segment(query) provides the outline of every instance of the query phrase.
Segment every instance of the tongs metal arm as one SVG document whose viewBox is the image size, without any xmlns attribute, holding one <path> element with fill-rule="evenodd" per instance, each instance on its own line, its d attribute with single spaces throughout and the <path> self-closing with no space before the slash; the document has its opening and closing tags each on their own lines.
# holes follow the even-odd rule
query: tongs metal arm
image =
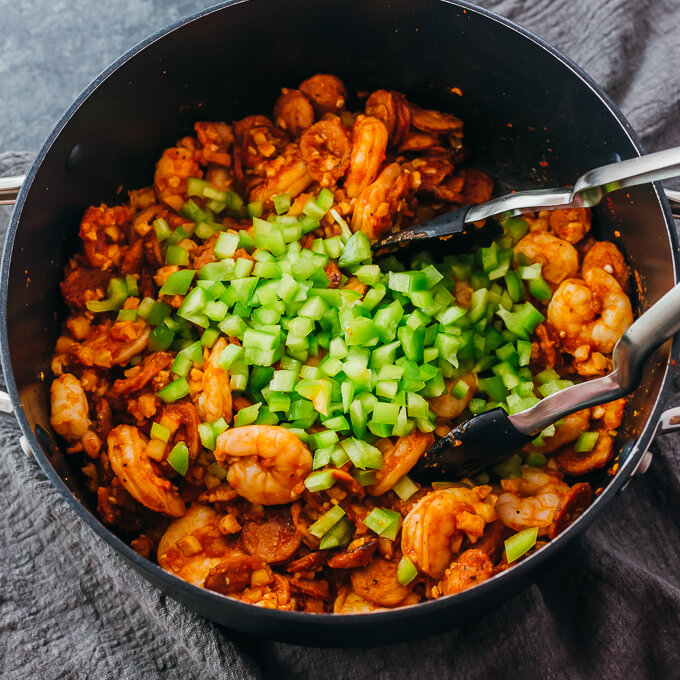
<svg viewBox="0 0 680 680">
<path fill-rule="evenodd" d="M 497 198 L 480 205 L 471 207 L 466 216 L 466 222 L 473 222 L 493 216 L 508 217 L 538 210 L 550 210 L 571 208 L 590 207 L 599 203 L 605 195 L 619 189 L 654 181 L 659 181 L 680 175 L 680 146 L 614 163 L 588 171 L 578 179 L 572 189 L 547 189 L 523 191 Z"/>
</svg>

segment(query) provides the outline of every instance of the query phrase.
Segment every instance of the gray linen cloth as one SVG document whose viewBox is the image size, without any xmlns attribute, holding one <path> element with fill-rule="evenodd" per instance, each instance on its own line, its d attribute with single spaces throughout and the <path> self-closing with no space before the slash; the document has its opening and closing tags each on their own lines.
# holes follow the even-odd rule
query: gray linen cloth
<svg viewBox="0 0 680 680">
<path fill-rule="evenodd" d="M 671 435 L 656 439 L 652 468 L 612 504 L 589 532 L 528 590 L 478 621 L 420 642 L 366 650 L 311 649 L 263 641 L 234 634 L 191 613 L 145 582 L 81 522 L 18 446 L 19 430 L 11 416 L 0 418 L 0 678 L 48 678 L 370 678 L 497 677 L 614 678 L 680 678 L 678 637 L 680 633 L 680 490 L 679 437 Z M 30 152 L 0 156 L 0 175 L 22 171 L 60 113 L 97 70 L 152 30 L 208 4 L 197 0 L 120 0 L 114 3 L 74 0 L 67 4 L 38 0 L 28 3 L 0 0 L 0 14 L 4 19 L 0 81 L 4 95 L 0 108 L 0 150 L 26 149 Z M 479 3 L 525 25 L 571 56 L 606 88 L 640 134 L 648 151 L 680 144 L 680 5 L 678 0 L 487 0 Z M 0 225 L 4 231 L 9 211 L 2 209 Z"/>
</svg>

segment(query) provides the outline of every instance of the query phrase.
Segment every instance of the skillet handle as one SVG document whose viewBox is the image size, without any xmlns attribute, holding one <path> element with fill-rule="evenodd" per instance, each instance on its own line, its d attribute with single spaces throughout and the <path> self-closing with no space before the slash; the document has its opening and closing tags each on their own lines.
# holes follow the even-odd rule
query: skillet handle
<svg viewBox="0 0 680 680">
<path fill-rule="evenodd" d="M 680 219 L 680 191 L 664 188 L 666 196 L 670 203 L 671 209 L 673 215 L 676 219 Z"/>
<path fill-rule="evenodd" d="M 25 179 L 25 175 L 18 175 L 20 176 L 0 177 L 0 205 L 10 205 L 14 203 L 21 187 Z"/>
<path fill-rule="evenodd" d="M 15 202 L 20 189 L 24 182 L 26 177 L 25 175 L 18 175 L 16 176 L 0 177 L 0 205 L 13 205 Z M 0 413 L 14 413 L 14 407 L 10 395 L 6 392 L 0 390 Z M 23 435 L 20 439 L 20 444 L 23 451 L 30 457 L 33 457 L 26 439 Z"/>
<path fill-rule="evenodd" d="M 26 175 L 18 175 L 20 176 L 0 177 L 0 205 L 13 205 L 21 187 L 25 179 Z M 0 413 L 13 413 L 14 410 L 11 398 L 8 393 L 0 390 Z"/>
<path fill-rule="evenodd" d="M 5 391 L 0 391 L 0 413 L 13 413 L 14 410 L 11 398 L 8 393 L 4 392 Z"/>
<path fill-rule="evenodd" d="M 21 176 L 0 177 L 0 205 L 10 205 L 14 203 L 21 187 L 25 179 L 25 175 L 19 175 Z M 0 390 L 0 413 L 13 413 L 13 405 L 9 394 Z"/>
<path fill-rule="evenodd" d="M 649 468 L 653 460 L 654 455 L 649 449 L 649 447 L 657 435 L 667 434 L 680 431 L 680 406 L 676 407 L 671 407 L 662 413 L 657 423 L 654 433 L 650 439 L 648 444 L 638 462 L 619 491 L 619 493 L 623 492 L 628 486 L 633 478 L 638 475 L 644 474 Z"/>
</svg>

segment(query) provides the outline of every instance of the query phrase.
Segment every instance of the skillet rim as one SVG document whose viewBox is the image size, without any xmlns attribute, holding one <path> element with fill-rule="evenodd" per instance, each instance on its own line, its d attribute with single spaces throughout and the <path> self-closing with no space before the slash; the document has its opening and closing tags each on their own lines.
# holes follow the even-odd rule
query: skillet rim
<svg viewBox="0 0 680 680">
<path fill-rule="evenodd" d="M 415 620 L 459 605 L 462 610 L 468 602 L 493 594 L 512 578 L 528 580 L 535 569 L 587 528 L 630 478 L 643 454 L 653 439 L 668 391 L 671 361 L 680 348 L 680 335 L 673 338 L 655 402 L 633 447 L 618 471 L 588 509 L 559 536 L 515 566 L 470 589 L 456 595 L 389 610 L 373 612 L 369 616 L 350 614 L 312 614 L 260 608 L 193 585 L 166 571 L 150 560 L 139 555 L 83 506 L 50 463 L 29 423 L 20 400 L 10 357 L 7 317 L 7 301 L 13 248 L 23 208 L 35 177 L 50 149 L 74 114 L 109 76 L 152 44 L 190 23 L 234 5 L 257 0 L 225 0 L 183 18 L 155 32 L 122 54 L 88 84 L 55 125 L 35 159 L 17 198 L 7 230 L 0 269 L 0 362 L 19 426 L 44 474 L 81 520 L 152 584 L 206 618 L 215 619 L 204 610 L 231 610 L 230 620 L 238 622 L 239 613 L 249 617 L 267 616 L 270 627 L 303 626 L 314 624 L 345 629 L 359 623 L 368 625 L 392 622 L 396 619 Z M 480 15 L 520 35 L 548 53 L 579 78 L 600 101 L 623 130 L 634 152 L 640 155 L 643 149 L 638 136 L 618 107 L 592 78 L 568 57 L 534 33 L 507 18 L 463 0 L 438 0 L 447 5 Z M 680 279 L 680 259 L 677 236 L 668 202 L 659 183 L 654 183 L 653 187 L 662 212 L 670 245 L 675 284 Z M 191 605 L 187 605 L 183 592 L 190 596 Z"/>
</svg>

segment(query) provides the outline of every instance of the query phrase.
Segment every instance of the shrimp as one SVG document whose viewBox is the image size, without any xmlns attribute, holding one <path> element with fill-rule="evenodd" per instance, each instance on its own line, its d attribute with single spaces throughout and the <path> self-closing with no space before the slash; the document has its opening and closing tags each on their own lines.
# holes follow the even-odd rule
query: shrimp
<svg viewBox="0 0 680 680">
<path fill-rule="evenodd" d="M 302 135 L 299 146 L 302 157 L 309 173 L 313 179 L 325 187 L 330 186 L 343 176 L 349 165 L 350 161 L 351 146 L 349 136 L 337 117 L 325 119 L 313 125 Z"/>
<path fill-rule="evenodd" d="M 569 486 L 556 474 L 533 468 L 522 466 L 522 477 L 500 480 L 505 493 L 500 494 L 496 500 L 495 509 L 501 521 L 516 532 L 531 527 L 539 527 L 539 536 L 548 533 L 549 527 L 553 522 L 556 509 L 563 498 L 569 490 Z"/>
<path fill-rule="evenodd" d="M 363 115 L 358 116 L 352 130 L 352 148 L 350 160 L 350 165 L 345 184 L 345 190 L 348 198 L 357 198 L 375 179 L 385 156 L 388 138 L 388 132 L 383 122 L 376 118 Z"/>
<path fill-rule="evenodd" d="M 525 256 L 533 262 L 542 264 L 542 277 L 548 282 L 556 285 L 567 279 L 577 275 L 579 267 L 578 254 L 576 250 L 570 243 L 544 231 L 535 231 L 527 234 L 516 244 L 514 250 L 516 260 L 520 254 Z"/>
<path fill-rule="evenodd" d="M 86 210 L 80 225 L 79 235 L 82 240 L 85 254 L 91 265 L 103 271 L 116 268 L 121 262 L 123 255 L 122 245 L 126 243 L 125 228 L 131 217 L 129 206 L 121 206 L 107 207 L 104 203 L 97 207 L 91 206 Z"/>
<path fill-rule="evenodd" d="M 404 95 L 395 91 L 377 90 L 368 97 L 365 106 L 365 115 L 377 118 L 383 122 L 387 128 L 390 145 L 397 146 L 409 130 L 411 114 L 408 104 Z"/>
<path fill-rule="evenodd" d="M 390 561 L 379 557 L 373 560 L 366 566 L 351 572 L 351 581 L 354 592 L 362 598 L 376 605 L 386 607 L 393 607 L 402 603 L 411 592 L 409 587 L 401 585 L 397 578 L 397 568 L 401 556 L 395 556 Z"/>
<path fill-rule="evenodd" d="M 368 488 L 369 493 L 374 496 L 382 495 L 392 488 L 397 481 L 411 470 L 425 451 L 432 445 L 434 438 L 431 433 L 423 433 L 415 428 L 409 435 L 399 438 L 394 446 L 383 454 L 383 467 L 376 472 L 376 484 Z"/>
<path fill-rule="evenodd" d="M 88 455 L 95 457 L 98 453 L 102 442 L 94 431 L 89 415 L 89 407 L 84 390 L 79 380 L 73 374 L 65 373 L 53 381 L 50 391 L 51 399 L 51 417 L 50 421 L 55 431 L 66 440 L 72 442 L 80 442 Z"/>
<path fill-rule="evenodd" d="M 306 130 L 314 124 L 315 116 L 313 105 L 308 97 L 302 92 L 298 90 L 283 88 L 281 94 L 277 100 L 274 107 L 274 123 L 280 128 L 287 132 L 294 137 L 299 137 Z"/>
<path fill-rule="evenodd" d="M 197 161 L 193 150 L 182 147 L 172 147 L 165 150 L 157 164 L 154 179 L 154 186 L 159 200 L 179 212 L 184 203 L 184 196 L 186 192 L 186 181 L 188 177 L 202 177 L 202 172 Z"/>
<path fill-rule="evenodd" d="M 413 506 L 403 522 L 401 544 L 402 551 L 417 567 L 421 571 L 437 579 L 441 579 L 453 556 L 459 549 L 465 535 L 472 544 L 482 536 L 485 525 L 496 519 L 496 513 L 491 505 L 483 502 L 492 489 L 488 486 L 480 486 L 472 489 L 461 487 L 454 487 L 433 491 L 424 496 Z"/>
<path fill-rule="evenodd" d="M 576 476 L 586 474 L 596 469 L 603 468 L 613 458 L 613 450 L 614 438 L 600 429 L 597 441 L 593 449 L 587 452 L 578 452 L 572 447 L 564 448 L 556 455 L 555 459 L 560 470 L 567 474 Z"/>
<path fill-rule="evenodd" d="M 602 269 L 615 278 L 622 288 L 627 287 L 629 276 L 629 270 L 624 257 L 616 245 L 610 242 L 604 241 L 597 242 L 588 250 L 583 259 L 581 270 L 583 277 L 591 268 L 598 268 Z"/>
<path fill-rule="evenodd" d="M 227 345 L 226 339 L 221 337 L 214 344 L 203 369 L 202 386 L 201 392 L 196 399 L 196 406 L 201 419 L 208 422 L 214 422 L 223 417 L 229 423 L 232 418 L 232 397 L 229 376 L 226 370 L 219 365 L 219 359 L 220 355 Z"/>
<path fill-rule="evenodd" d="M 551 230 L 556 236 L 573 244 L 580 242 L 590 230 L 591 225 L 590 210 L 586 208 L 571 208 L 555 210 L 549 213 L 549 225 Z"/>
<path fill-rule="evenodd" d="M 630 301 L 615 278 L 601 268 L 592 268 L 585 273 L 583 279 L 568 279 L 562 282 L 554 294 L 548 306 L 547 316 L 549 321 L 558 333 L 562 347 L 579 361 L 586 361 L 592 349 L 607 355 L 611 353 L 616 343 L 634 320 Z"/>
<path fill-rule="evenodd" d="M 162 568 L 197 586 L 202 587 L 209 572 L 225 558 L 234 554 L 244 554 L 230 547 L 219 529 L 220 515 L 210 507 L 199 503 L 193 503 L 182 517 L 172 521 L 160 539 L 157 552 L 157 562 Z"/>
<path fill-rule="evenodd" d="M 477 388 L 477 381 L 475 373 L 467 373 L 459 377 L 469 388 L 464 397 L 458 399 L 451 394 L 451 389 L 457 384 L 459 379 L 445 381 L 447 392 L 441 396 L 430 399 L 430 406 L 436 415 L 447 420 L 453 419 L 459 416 L 465 409 L 473 397 Z"/>
<path fill-rule="evenodd" d="M 273 505 L 287 503 L 300 497 L 304 490 L 304 480 L 312 469 L 312 457 L 308 449 L 295 434 L 280 426 L 250 425 L 227 430 L 218 437 L 214 456 L 220 464 L 229 463 L 227 481 L 239 494 L 254 504 Z"/>
<path fill-rule="evenodd" d="M 431 110 L 425 109 L 413 103 L 409 102 L 410 117 L 411 123 L 414 127 L 426 133 L 439 134 L 449 134 L 461 132 L 463 127 L 463 121 L 452 114 Z"/>
<path fill-rule="evenodd" d="M 75 343 L 69 347 L 69 356 L 85 366 L 96 366 L 102 368 L 110 368 L 114 365 L 124 365 L 134 356 L 141 353 L 147 346 L 151 328 L 142 320 L 133 322 L 129 321 L 116 322 L 111 326 L 103 324 L 93 329 L 90 338 L 83 343 Z"/>
<path fill-rule="evenodd" d="M 204 164 L 211 163 L 215 163 L 219 165 L 228 167 L 232 164 L 232 159 L 229 152 L 232 146 L 234 139 L 232 127 L 223 122 L 197 122 L 193 125 L 202 146 L 198 153 Z"/>
<path fill-rule="evenodd" d="M 300 154 L 299 148 L 295 145 L 289 145 L 282 154 L 267 164 L 265 180 L 250 192 L 250 201 L 256 201 L 269 202 L 276 195 L 287 193 L 293 198 L 305 190 L 313 181 L 305 163 Z"/>
<path fill-rule="evenodd" d="M 327 113 L 339 114 L 345 107 L 347 96 L 347 91 L 342 81 L 337 76 L 326 74 L 317 74 L 302 82 L 299 86 L 299 90 L 309 97 L 320 116 Z"/>
<path fill-rule="evenodd" d="M 460 554 L 446 571 L 440 588 L 443 595 L 453 595 L 488 580 L 493 574 L 493 564 L 486 553 L 477 549 L 469 549 Z"/>
<path fill-rule="evenodd" d="M 375 239 L 390 229 L 393 223 L 393 219 L 401 208 L 401 203 L 409 188 L 409 173 L 402 168 L 398 163 L 392 163 L 383 170 L 374 182 L 362 190 L 355 204 L 351 224 L 352 231 L 362 231 L 371 239 Z"/>
<path fill-rule="evenodd" d="M 107 439 L 109 460 L 113 471 L 130 494 L 145 507 L 172 517 L 182 517 L 185 513 L 185 504 L 178 491 L 170 481 L 159 476 L 156 471 L 146 450 L 148 443 L 140 434 L 136 427 L 125 425 L 119 425 L 110 432 Z"/>
</svg>

